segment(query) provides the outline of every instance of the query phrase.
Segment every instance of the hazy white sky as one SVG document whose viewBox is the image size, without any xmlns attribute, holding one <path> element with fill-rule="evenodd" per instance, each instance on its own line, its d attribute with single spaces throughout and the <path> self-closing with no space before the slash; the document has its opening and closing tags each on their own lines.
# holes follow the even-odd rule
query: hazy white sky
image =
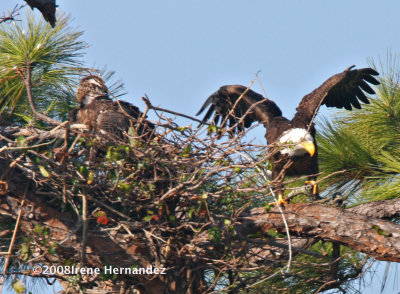
<svg viewBox="0 0 400 294">
<path fill-rule="evenodd" d="M 206 97 L 224 84 L 239 84 L 248 85 L 257 71 L 261 70 L 260 77 L 268 96 L 280 106 L 285 116 L 291 117 L 301 98 L 318 86 L 330 76 L 354 64 L 359 68 L 368 65 L 367 58 L 386 59 L 388 49 L 395 53 L 400 53 L 400 0 L 373 1 L 369 0 L 301 0 L 294 1 L 284 0 L 277 1 L 261 0 L 148 0 L 144 1 L 124 0 L 109 1 L 103 0 L 57 0 L 59 12 L 70 14 L 73 19 L 72 26 L 85 32 L 83 38 L 90 46 L 85 57 L 86 65 L 101 68 L 106 65 L 110 70 L 115 70 L 125 84 L 129 94 L 123 98 L 143 108 L 141 98 L 145 92 L 154 104 L 191 115 L 195 114 Z M 23 0 L 0 0 L 0 12 L 11 8 Z M 265 131 L 260 127 L 258 134 L 262 137 Z M 255 83 L 254 90 L 261 92 L 259 86 Z M 258 142 L 265 143 L 261 137 Z"/>
</svg>

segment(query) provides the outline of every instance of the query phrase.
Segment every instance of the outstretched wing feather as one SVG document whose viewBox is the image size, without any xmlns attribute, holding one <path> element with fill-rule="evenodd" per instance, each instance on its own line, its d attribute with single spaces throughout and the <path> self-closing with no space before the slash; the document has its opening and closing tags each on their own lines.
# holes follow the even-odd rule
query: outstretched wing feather
<svg viewBox="0 0 400 294">
<path fill-rule="evenodd" d="M 362 108 L 359 100 L 364 103 L 369 103 L 369 100 L 363 92 L 364 91 L 369 94 L 375 94 L 375 92 L 369 84 L 378 85 L 379 81 L 373 77 L 379 74 L 373 68 L 365 68 L 357 70 L 350 68 L 341 73 L 334 75 L 326 81 L 318 88 L 303 98 L 297 108 L 297 112 L 292 121 L 298 124 L 303 124 L 305 127 L 312 122 L 320 107 L 320 106 L 325 104 L 328 107 L 344 108 L 348 110 L 352 110 L 352 107 L 357 108 Z"/>
<path fill-rule="evenodd" d="M 233 85 L 229 86 L 224 86 L 207 98 L 197 115 L 201 114 L 207 107 L 209 107 L 203 119 L 204 122 L 208 121 L 214 112 L 214 124 L 218 125 L 220 122 L 222 128 L 227 122 L 230 127 L 241 121 L 235 130 L 239 130 L 250 127 L 253 122 L 257 121 L 268 125 L 271 118 L 282 115 L 282 113 L 278 106 L 271 100 L 265 100 L 263 96 L 241 85 Z"/>
</svg>

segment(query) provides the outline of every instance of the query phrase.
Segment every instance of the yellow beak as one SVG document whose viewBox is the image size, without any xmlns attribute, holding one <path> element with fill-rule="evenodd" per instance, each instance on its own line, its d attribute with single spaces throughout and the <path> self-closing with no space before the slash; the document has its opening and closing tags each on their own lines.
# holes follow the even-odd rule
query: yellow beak
<svg viewBox="0 0 400 294">
<path fill-rule="evenodd" d="M 316 151 L 314 143 L 311 141 L 303 141 L 305 142 L 301 142 L 300 145 L 304 147 L 303 148 L 311 155 L 309 156 L 313 156 L 315 153 L 315 149 Z"/>
</svg>

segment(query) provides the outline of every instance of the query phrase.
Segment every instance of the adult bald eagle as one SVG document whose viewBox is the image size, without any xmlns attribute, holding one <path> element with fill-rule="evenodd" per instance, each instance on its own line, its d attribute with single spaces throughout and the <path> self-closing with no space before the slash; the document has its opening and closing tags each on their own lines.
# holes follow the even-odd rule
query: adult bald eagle
<svg viewBox="0 0 400 294">
<path fill-rule="evenodd" d="M 298 107 L 295 116 L 290 120 L 282 116 L 282 112 L 274 102 L 243 86 L 239 85 L 223 86 L 206 100 L 197 115 L 201 114 L 210 104 L 210 106 L 203 119 L 204 123 L 214 114 L 213 123 L 225 128 L 227 123 L 233 132 L 250 126 L 253 122 L 257 121 L 265 125 L 266 131 L 265 137 L 269 146 L 268 153 L 269 159 L 273 166 L 272 173 L 272 178 L 275 184 L 279 204 L 284 203 L 282 183 L 286 175 L 291 176 L 310 175 L 309 181 L 313 186 L 313 195 L 318 198 L 318 193 L 314 175 L 319 172 L 318 166 L 317 147 L 315 140 L 315 130 L 313 121 L 321 105 L 352 110 L 352 107 L 361 109 L 360 101 L 369 105 L 369 101 L 363 92 L 374 95 L 375 91 L 367 84 L 379 85 L 379 81 L 373 77 L 379 74 L 372 68 L 355 69 L 351 66 L 343 72 L 332 76 L 319 87 L 302 99 Z"/>
<path fill-rule="evenodd" d="M 130 129 L 135 132 L 138 138 L 148 139 L 153 135 L 154 125 L 143 118 L 143 113 L 135 106 L 127 102 L 121 101 L 113 101 L 109 96 L 109 91 L 101 77 L 94 75 L 90 75 L 85 77 L 81 80 L 76 93 L 76 98 L 80 104 L 78 108 L 72 111 L 68 116 L 72 124 L 83 124 L 89 130 L 97 134 L 110 140 L 119 141 L 123 141 L 127 139 L 126 134 Z M 138 124 L 141 117 L 143 121 L 139 126 Z"/>
</svg>

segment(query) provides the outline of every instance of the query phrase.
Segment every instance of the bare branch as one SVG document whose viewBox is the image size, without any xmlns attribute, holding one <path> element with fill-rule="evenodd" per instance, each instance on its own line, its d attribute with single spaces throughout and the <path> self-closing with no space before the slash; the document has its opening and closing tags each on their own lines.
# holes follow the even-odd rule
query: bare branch
<svg viewBox="0 0 400 294">
<path fill-rule="evenodd" d="M 0 17 L 0 24 L 4 22 L 14 21 L 16 17 L 18 17 L 20 15 L 19 11 L 26 5 L 19 5 L 17 4 L 13 9 L 12 11 L 8 13 L 8 15 L 7 16 L 4 12 L 2 17 Z"/>
</svg>

